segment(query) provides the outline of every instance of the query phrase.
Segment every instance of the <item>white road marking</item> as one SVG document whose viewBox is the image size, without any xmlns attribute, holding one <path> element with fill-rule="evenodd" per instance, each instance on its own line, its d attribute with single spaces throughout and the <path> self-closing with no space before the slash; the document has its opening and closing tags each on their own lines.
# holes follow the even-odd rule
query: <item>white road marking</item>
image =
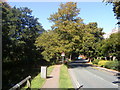
<svg viewBox="0 0 120 90">
<path fill-rule="evenodd" d="M 75 87 L 75 88 L 79 88 L 82 84 L 80 85 L 78 81 L 75 77 L 74 72 L 73 74 L 72 69 L 70 69 L 68 70 L 72 79 L 72 80 L 76 86 Z"/>
<path fill-rule="evenodd" d="M 93 74 L 91 75 L 95 77 L 108 83 L 118 87 L 119 86 L 113 83 L 111 83 L 108 81 L 99 76 L 98 76 L 87 70 L 84 70 L 90 74 Z M 78 68 L 77 68 L 78 70 L 80 69 Z"/>
</svg>

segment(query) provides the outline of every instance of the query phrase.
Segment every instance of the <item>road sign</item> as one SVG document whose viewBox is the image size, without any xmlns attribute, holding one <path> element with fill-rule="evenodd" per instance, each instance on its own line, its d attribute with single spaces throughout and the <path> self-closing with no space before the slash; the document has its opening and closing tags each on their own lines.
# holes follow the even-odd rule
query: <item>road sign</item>
<svg viewBox="0 0 120 90">
<path fill-rule="evenodd" d="M 63 52 L 62 51 L 61 56 L 65 56 L 65 53 Z"/>
</svg>

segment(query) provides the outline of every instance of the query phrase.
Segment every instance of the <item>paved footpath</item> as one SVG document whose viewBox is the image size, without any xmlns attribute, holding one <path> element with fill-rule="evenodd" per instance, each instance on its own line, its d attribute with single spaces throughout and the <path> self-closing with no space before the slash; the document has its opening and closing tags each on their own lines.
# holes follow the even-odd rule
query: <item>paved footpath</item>
<svg viewBox="0 0 120 90">
<path fill-rule="evenodd" d="M 52 72 L 51 72 L 50 77 L 49 75 L 45 83 L 42 88 L 59 88 L 59 81 L 60 69 L 61 65 L 55 65 L 55 66 Z"/>
</svg>

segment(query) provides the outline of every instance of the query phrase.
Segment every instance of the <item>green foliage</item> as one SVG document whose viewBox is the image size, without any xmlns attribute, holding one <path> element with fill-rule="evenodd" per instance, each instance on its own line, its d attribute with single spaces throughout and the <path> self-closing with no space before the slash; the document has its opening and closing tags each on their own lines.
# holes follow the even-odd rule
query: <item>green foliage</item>
<svg viewBox="0 0 120 90">
<path fill-rule="evenodd" d="M 108 44 L 109 50 L 108 49 L 109 53 L 113 56 L 116 56 L 119 61 L 120 57 L 120 47 L 119 49 L 120 45 L 120 41 L 119 36 L 120 36 L 120 32 L 112 34 L 108 40 Z"/>
<path fill-rule="evenodd" d="M 31 82 L 31 88 L 42 88 L 43 84 L 45 83 L 45 79 L 41 78 L 41 75 L 39 73 Z M 54 66 L 51 66 L 47 68 L 47 75 L 50 75 L 52 71 L 54 68 Z"/>
<path fill-rule="evenodd" d="M 88 24 L 88 26 L 87 24 L 83 30 L 84 31 L 82 39 L 82 49 L 80 50 L 81 54 L 83 51 L 84 55 L 86 55 L 88 57 L 92 57 L 96 56 L 98 51 L 97 50 L 97 43 L 101 42 L 102 38 L 103 40 L 103 34 L 105 33 L 102 32 L 102 28 L 98 28 L 97 23 L 93 23 L 95 22 L 91 23 Z"/>
<path fill-rule="evenodd" d="M 104 67 L 105 67 L 106 63 L 110 61 L 104 60 L 100 60 L 98 63 L 99 66 Z"/>
<path fill-rule="evenodd" d="M 61 66 L 60 75 L 59 84 L 59 88 L 73 88 L 72 82 L 70 78 L 68 70 L 66 66 L 64 65 Z"/>
<path fill-rule="evenodd" d="M 111 36 L 108 40 L 106 44 L 108 43 L 108 45 L 105 45 L 106 49 L 105 47 L 106 50 L 105 51 L 109 49 L 110 50 L 106 53 L 109 54 L 110 52 L 110 55 L 116 56 L 119 61 L 120 59 L 120 51 L 119 46 L 120 48 L 119 40 L 120 42 L 119 38 L 120 32 L 112 35 Z M 118 0 L 102 0 L 105 2 L 108 4 L 108 3 L 112 3 L 113 5 L 113 11 L 117 19 L 120 19 L 120 1 Z M 120 24 L 120 22 L 119 22 L 116 24 Z M 112 49 L 111 50 L 111 48 L 112 48 Z"/>
<path fill-rule="evenodd" d="M 77 7 L 77 3 L 72 2 L 68 2 L 64 4 L 60 4 L 60 8 L 58 8 L 58 12 L 55 12 L 57 13 L 51 15 L 48 19 L 54 23 L 54 26 L 53 24 L 52 29 L 56 31 L 56 32 L 60 34 L 61 40 L 62 40 L 66 43 L 61 46 L 66 47 L 64 48 L 68 50 L 62 50 L 69 55 L 72 54 L 73 50 L 76 53 L 80 52 L 79 51 L 80 45 L 81 47 L 80 43 L 82 38 L 81 39 L 82 35 L 82 28 L 84 28 L 83 20 L 79 17 L 78 16 L 78 15 L 80 11 Z"/>
<path fill-rule="evenodd" d="M 114 2 L 113 5 L 114 6 L 113 10 L 115 14 L 117 17 L 117 18 L 120 17 L 120 1 L 118 2 Z"/>
<path fill-rule="evenodd" d="M 2 2 L 0 6 L 1 9 L 2 7 L 2 53 L 3 69 L 4 67 L 3 74 L 4 79 L 3 84 L 3 89 L 7 90 L 8 89 L 12 86 L 9 85 L 16 84 L 14 83 L 18 82 L 25 77 L 27 71 L 26 72 L 23 70 L 27 70 L 25 68 L 29 68 L 31 70 L 32 67 L 34 62 L 40 58 L 42 59 L 41 54 L 40 56 L 40 51 L 36 50 L 34 43 L 36 39 L 40 34 L 39 32 L 43 32 L 44 30 L 41 25 L 38 21 L 38 18 L 36 18 L 33 16 L 32 15 L 32 10 L 31 10 L 28 8 L 27 7 L 19 8 L 8 6 L 10 5 L 5 2 Z M 18 71 L 23 72 L 25 72 L 25 74 L 21 76 L 19 76 L 23 73 L 19 74 Z M 23 68 L 22 69 L 20 65 L 24 66 L 25 65 L 27 66 Z M 18 68 L 15 70 L 13 70 L 13 68 Z M 12 74 L 14 71 L 14 75 Z M 9 76 L 12 75 L 12 77 Z M 10 66 L 7 66 L 8 65 Z M 6 73 L 7 72 L 9 73 Z"/>
<path fill-rule="evenodd" d="M 120 62 L 116 61 L 109 61 L 103 66 L 110 69 L 113 69 L 118 70 L 119 64 Z"/>
<path fill-rule="evenodd" d="M 99 56 L 116 56 L 119 61 L 120 55 L 119 57 L 120 53 L 120 47 L 119 49 L 120 45 L 120 39 L 119 41 L 120 32 L 116 33 L 112 34 L 111 33 L 110 38 L 104 40 L 97 45 L 97 49 L 99 53 Z"/>
<path fill-rule="evenodd" d="M 119 67 L 120 61 L 112 61 L 104 60 L 96 59 L 91 63 L 98 65 L 102 67 L 108 68 L 109 69 L 120 70 L 120 65 Z"/>
<path fill-rule="evenodd" d="M 99 59 L 95 59 L 91 62 L 94 64 L 99 64 L 97 63 L 101 60 Z"/>
<path fill-rule="evenodd" d="M 42 88 L 42 87 L 44 84 L 46 80 L 43 78 L 41 78 L 41 74 L 39 73 L 38 75 L 34 77 L 31 81 L 31 88 Z M 47 69 L 47 76 L 51 74 L 51 73 L 54 68 L 54 66 L 49 66 Z M 21 89 L 24 90 L 24 88 L 29 88 L 26 86 L 23 88 Z"/>
<path fill-rule="evenodd" d="M 113 12 L 114 12 L 116 17 L 119 18 L 120 16 L 120 1 L 118 0 L 111 0 L 113 1 L 109 0 L 102 0 L 105 1 L 107 3 L 112 3 L 113 5 Z"/>
<path fill-rule="evenodd" d="M 103 38 L 102 34 L 103 35 L 104 33 L 102 32 L 102 28 L 98 28 L 97 23 L 93 22 L 86 25 L 83 23 L 83 19 L 82 19 L 79 17 L 78 16 L 80 11 L 77 7 L 77 3 L 72 2 L 68 2 L 64 4 L 60 4 L 60 8 L 58 8 L 58 12 L 55 13 L 49 16 L 51 17 L 47 18 L 52 22 L 55 24 L 52 27 L 52 31 L 49 31 L 38 37 L 36 41 L 36 45 L 38 48 L 41 47 L 45 50 L 42 53 L 42 54 L 46 60 L 49 60 L 56 57 L 60 57 L 60 53 L 65 51 L 66 57 L 71 56 L 69 55 L 75 56 L 75 55 L 80 53 L 85 55 L 89 57 L 92 57 L 96 55 L 96 50 L 95 52 L 96 47 L 96 43 L 99 41 L 100 42 Z"/>
<path fill-rule="evenodd" d="M 35 44 L 38 48 L 42 48 L 44 51 L 43 50 L 42 55 L 44 56 L 44 60 L 45 58 L 47 61 L 51 61 L 49 60 L 51 59 L 55 56 L 59 56 L 59 54 L 57 53 L 61 52 L 62 48 L 63 50 L 62 46 L 62 42 L 63 41 L 59 42 L 60 39 L 59 34 L 58 34 L 53 31 L 48 31 L 50 32 L 45 32 L 36 39 L 36 44 Z"/>
<path fill-rule="evenodd" d="M 26 7 L 22 8 L 15 8 L 17 7 L 12 8 L 6 3 L 2 3 L 2 18 L 3 16 L 2 21 L 2 25 L 3 25 L 2 29 L 3 45 L 3 62 L 6 62 L 7 60 L 12 61 L 10 60 L 14 61 L 26 59 L 31 59 L 35 57 L 33 54 L 34 53 L 36 53 L 36 48 L 34 44 L 35 41 L 38 36 L 40 31 L 43 31 L 41 24 L 38 22 L 38 18 L 36 18 L 31 15 L 32 11 Z M 32 53 L 32 57 L 31 55 Z"/>
</svg>

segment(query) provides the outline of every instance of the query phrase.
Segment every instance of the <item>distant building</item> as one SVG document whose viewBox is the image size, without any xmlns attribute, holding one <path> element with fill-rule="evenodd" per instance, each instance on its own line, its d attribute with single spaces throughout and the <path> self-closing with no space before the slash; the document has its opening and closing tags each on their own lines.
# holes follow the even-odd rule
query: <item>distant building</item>
<svg viewBox="0 0 120 90">
<path fill-rule="evenodd" d="M 105 39 L 110 37 L 111 34 L 115 33 L 120 32 L 119 28 L 120 29 L 119 27 L 116 28 L 112 29 L 112 31 L 110 33 L 106 34 L 103 35 Z"/>
<path fill-rule="evenodd" d="M 113 29 L 112 30 L 111 34 L 119 32 L 119 28 L 118 27 Z"/>
</svg>

